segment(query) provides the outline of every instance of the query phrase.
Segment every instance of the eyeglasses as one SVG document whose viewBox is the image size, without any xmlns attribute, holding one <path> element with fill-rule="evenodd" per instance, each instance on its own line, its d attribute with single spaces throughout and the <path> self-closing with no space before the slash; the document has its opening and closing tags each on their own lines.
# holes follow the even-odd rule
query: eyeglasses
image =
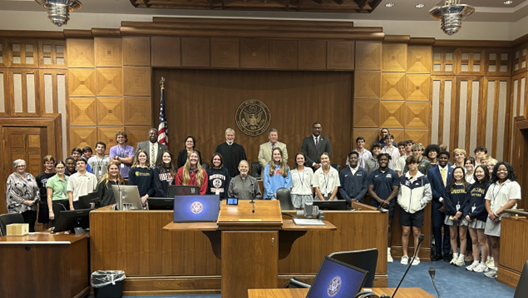
<svg viewBox="0 0 528 298">
<path fill-rule="evenodd" d="M 27 166 L 25 165 L 17 165 L 16 168 L 24 168 Z"/>
</svg>

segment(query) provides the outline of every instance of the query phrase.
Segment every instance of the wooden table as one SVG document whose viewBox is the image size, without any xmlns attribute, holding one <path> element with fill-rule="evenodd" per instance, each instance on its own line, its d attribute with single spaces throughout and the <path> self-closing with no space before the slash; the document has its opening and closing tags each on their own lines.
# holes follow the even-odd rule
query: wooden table
<svg viewBox="0 0 528 298">
<path fill-rule="evenodd" d="M 309 290 L 308 288 L 298 289 L 293 288 L 291 289 L 252 289 L 248 290 L 248 298 L 305 298 Z M 401 288 L 398 290 L 397 297 L 400 298 L 435 298 L 432 295 L 420 288 Z M 379 295 L 385 294 L 388 295 L 392 295 L 395 289 L 396 288 L 372 288 L 373 292 Z"/>
<path fill-rule="evenodd" d="M 66 235 L 35 234 L 22 237 L 0 237 L 0 297 L 22 297 L 57 298 L 86 297 L 90 293 L 88 259 L 88 235 Z"/>
</svg>

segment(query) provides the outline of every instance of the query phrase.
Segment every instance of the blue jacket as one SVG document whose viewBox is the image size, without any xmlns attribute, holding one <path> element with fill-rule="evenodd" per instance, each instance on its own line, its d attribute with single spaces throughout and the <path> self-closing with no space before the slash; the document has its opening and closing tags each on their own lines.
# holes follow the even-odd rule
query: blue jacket
<svg viewBox="0 0 528 298">
<path fill-rule="evenodd" d="M 469 186 L 467 193 L 467 197 L 466 202 L 463 209 L 463 216 L 469 215 L 469 217 L 473 220 L 477 219 L 485 222 L 487 218 L 487 211 L 485 207 L 485 199 L 486 193 L 489 187 L 489 183 L 483 188 L 475 183 Z M 473 206 L 476 208 L 472 211 Z"/>
<path fill-rule="evenodd" d="M 363 168 L 358 166 L 358 169 L 353 176 L 350 167 L 347 167 L 340 172 L 339 177 L 341 186 L 339 188 L 339 192 L 342 198 L 345 199 L 349 204 L 353 198 L 362 203 L 367 192 L 367 182 L 368 174 L 367 170 Z"/>
<path fill-rule="evenodd" d="M 269 176 L 269 171 L 270 165 L 268 164 L 265 168 L 263 172 L 263 184 L 265 192 L 263 198 L 264 199 L 273 199 L 278 188 L 284 187 L 290 190 L 291 188 L 291 171 L 287 165 L 286 168 L 288 172 L 286 177 L 281 176 L 283 175 L 275 172 L 273 176 Z M 279 166 L 275 166 L 275 171 L 280 170 Z"/>
<path fill-rule="evenodd" d="M 427 176 L 430 182 L 433 194 L 433 202 L 438 202 L 439 198 L 441 197 L 445 198 L 446 194 L 445 189 L 440 171 L 440 166 L 435 166 L 437 167 L 432 167 L 429 171 Z M 447 171 L 446 186 L 448 186 L 450 181 L 452 177 L 453 169 L 448 164 L 446 167 Z"/>
</svg>

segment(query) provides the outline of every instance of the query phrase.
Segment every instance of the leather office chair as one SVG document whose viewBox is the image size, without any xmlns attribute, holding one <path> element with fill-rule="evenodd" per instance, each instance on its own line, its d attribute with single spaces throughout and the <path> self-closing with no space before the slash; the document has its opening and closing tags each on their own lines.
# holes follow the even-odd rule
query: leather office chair
<svg viewBox="0 0 528 298">
<path fill-rule="evenodd" d="M 209 164 L 207 163 L 202 163 L 201 165 L 203 169 L 207 170 L 209 168 Z"/>
<path fill-rule="evenodd" d="M 258 179 L 262 178 L 261 177 L 262 168 L 259 162 L 252 162 L 251 165 L 251 175 L 256 178 Z"/>
<path fill-rule="evenodd" d="M 359 250 L 354 251 L 334 252 L 328 256 L 332 258 L 367 271 L 368 271 L 365 281 L 364 287 L 368 288 L 373 287 L 373 283 L 377 264 L 378 256 L 378 251 L 375 247 L 371 249 Z"/>
<path fill-rule="evenodd" d="M 296 210 L 292 203 L 289 189 L 282 187 L 276 190 L 276 197 L 280 202 L 281 211 L 282 210 Z"/>
<path fill-rule="evenodd" d="M 341 168 L 340 164 L 331 164 L 332 167 L 336 169 L 339 174 Z"/>
<path fill-rule="evenodd" d="M 520 278 L 515 291 L 514 298 L 523 298 L 528 297 L 528 261 L 525 262 Z"/>
<path fill-rule="evenodd" d="M 6 226 L 10 224 L 17 223 L 24 223 L 24 219 L 22 214 L 3 214 L 1 215 L 0 216 L 0 236 L 5 236 L 6 234 Z"/>
</svg>

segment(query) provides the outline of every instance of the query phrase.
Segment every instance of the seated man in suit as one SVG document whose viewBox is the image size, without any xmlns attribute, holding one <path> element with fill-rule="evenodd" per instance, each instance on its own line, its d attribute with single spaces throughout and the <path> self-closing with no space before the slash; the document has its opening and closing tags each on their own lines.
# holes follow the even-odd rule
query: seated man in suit
<svg viewBox="0 0 528 298">
<path fill-rule="evenodd" d="M 258 156 L 258 160 L 263 170 L 268 163 L 269 163 L 272 158 L 272 150 L 279 147 L 283 153 L 283 158 L 286 164 L 288 159 L 288 155 L 287 151 L 286 144 L 278 141 L 278 130 L 274 128 L 269 131 L 268 137 L 269 141 L 260 145 Z"/>
<path fill-rule="evenodd" d="M 306 161 L 305 165 L 313 168 L 314 172 L 321 167 L 320 155 L 325 152 L 329 153 L 329 157 L 331 157 L 331 147 L 329 139 L 324 137 L 320 135 L 322 130 L 322 125 L 318 122 L 314 122 L 312 126 L 312 135 L 304 139 L 302 144 L 301 151 L 306 155 Z"/>
<path fill-rule="evenodd" d="M 164 151 L 169 151 L 167 146 L 158 142 L 157 143 L 158 137 L 158 130 L 155 128 L 151 128 L 149 131 L 149 141 L 139 142 L 137 146 L 136 151 L 142 150 L 146 151 L 149 155 L 150 165 L 151 168 L 154 168 L 160 164 L 162 157 Z"/>
</svg>

